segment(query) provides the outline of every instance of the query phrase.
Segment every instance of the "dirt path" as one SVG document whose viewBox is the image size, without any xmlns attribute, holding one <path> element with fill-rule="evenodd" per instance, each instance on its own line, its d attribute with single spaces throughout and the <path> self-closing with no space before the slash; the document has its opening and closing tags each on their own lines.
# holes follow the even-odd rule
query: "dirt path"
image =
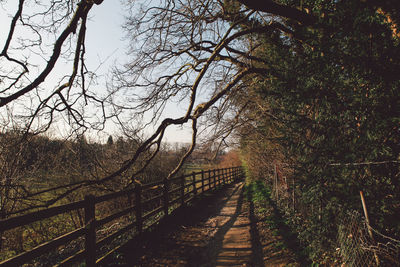
<svg viewBox="0 0 400 267">
<path fill-rule="evenodd" d="M 226 187 L 216 194 L 198 202 L 196 205 L 171 216 L 171 220 L 164 227 L 144 238 L 142 245 L 138 247 L 133 244 L 126 247 L 120 256 L 121 262 L 118 266 L 287 266 L 290 262 L 291 266 L 299 266 L 293 262 L 292 254 L 285 249 L 274 247 L 274 243 L 281 242 L 281 238 L 271 234 L 254 214 L 254 206 L 248 201 L 244 199 L 243 188 L 243 182 Z"/>
<path fill-rule="evenodd" d="M 224 229 L 219 236 L 214 242 L 219 253 L 217 254 L 215 265 L 218 266 L 246 265 L 252 262 L 252 248 L 250 232 L 250 221 L 247 212 L 243 209 L 242 196 L 242 185 L 240 185 L 238 190 L 227 202 L 221 211 L 214 219 L 217 220 L 218 224 L 222 225 L 221 230 Z M 217 247 L 219 243 L 221 247 Z"/>
</svg>

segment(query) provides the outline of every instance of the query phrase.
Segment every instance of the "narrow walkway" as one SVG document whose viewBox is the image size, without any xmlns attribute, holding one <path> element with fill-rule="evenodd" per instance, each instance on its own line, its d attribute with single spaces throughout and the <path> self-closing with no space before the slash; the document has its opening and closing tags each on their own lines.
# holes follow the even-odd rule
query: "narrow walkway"
<svg viewBox="0 0 400 267">
<path fill-rule="evenodd" d="M 232 266 L 237 265 L 241 266 L 251 263 L 252 249 L 250 230 L 250 221 L 247 214 L 243 208 L 242 193 L 242 185 L 240 185 L 240 189 L 229 199 L 219 215 L 216 216 L 216 219 L 221 221 L 220 224 L 222 225 L 221 230 L 224 228 L 228 230 L 216 243 L 222 243 L 219 249 L 219 253 L 216 258 L 216 266 Z M 225 232 L 224 229 L 221 234 Z"/>
<path fill-rule="evenodd" d="M 216 194 L 200 201 L 194 207 L 189 207 L 181 213 L 171 216 L 172 220 L 165 227 L 145 238 L 141 247 L 127 246 L 120 257 L 124 260 L 116 266 L 285 266 L 288 261 L 280 261 L 280 263 L 271 265 L 263 261 L 263 250 L 251 202 L 245 201 L 243 194 L 243 183 L 227 186 Z M 268 239 L 268 247 L 274 242 Z"/>
<path fill-rule="evenodd" d="M 214 226 L 214 235 L 207 246 L 209 255 L 209 266 L 246 266 L 251 264 L 252 252 L 252 248 L 250 232 L 250 223 L 243 201 L 243 184 L 241 183 L 236 185 L 235 189 L 231 195 L 227 197 L 224 205 L 218 214 L 206 221 L 205 226 Z"/>
</svg>

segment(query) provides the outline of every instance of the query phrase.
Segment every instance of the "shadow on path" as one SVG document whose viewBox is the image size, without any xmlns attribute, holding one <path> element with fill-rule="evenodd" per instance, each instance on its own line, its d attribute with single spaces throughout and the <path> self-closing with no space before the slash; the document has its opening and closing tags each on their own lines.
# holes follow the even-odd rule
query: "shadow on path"
<svg viewBox="0 0 400 267">
<path fill-rule="evenodd" d="M 145 234 L 140 238 L 133 240 L 121 250 L 110 266 L 201 266 L 205 267 L 212 266 L 264 266 L 263 248 L 274 241 L 272 240 L 262 243 L 258 226 L 258 220 L 253 202 L 244 199 L 244 183 L 238 183 L 223 188 L 214 192 L 206 198 L 200 199 L 192 206 L 183 208 L 175 212 L 152 232 Z M 247 199 L 251 199 L 252 192 L 247 191 Z"/>
<path fill-rule="evenodd" d="M 249 261 L 247 256 L 250 248 L 241 240 L 234 239 L 236 233 L 241 232 L 238 227 L 248 227 L 247 222 L 242 226 L 236 225 L 235 233 L 231 233 L 229 241 L 226 236 L 233 228 L 236 221 L 237 222 L 239 216 L 242 216 L 243 200 L 243 184 L 240 184 L 226 202 L 225 205 L 216 216 L 215 220 L 217 229 L 212 239 L 207 246 L 209 251 L 208 260 L 200 265 L 207 266 L 225 266 L 224 262 L 228 266 L 233 264 L 236 262 Z M 189 265 L 199 265 L 200 263 L 198 258 L 189 259 Z"/>
<path fill-rule="evenodd" d="M 225 205 L 214 218 L 216 222 L 216 231 L 213 237 L 207 245 L 207 253 L 205 259 L 199 259 L 198 255 L 188 260 L 188 266 L 264 266 L 263 261 L 262 246 L 257 226 L 257 220 L 254 211 L 254 205 L 252 202 L 244 201 L 244 187 L 241 183 L 237 191 L 227 200 Z"/>
<path fill-rule="evenodd" d="M 213 224 L 213 219 L 216 214 L 220 214 L 220 217 L 227 219 L 231 217 L 231 214 L 224 214 L 224 208 L 230 205 L 231 198 L 236 198 L 242 190 L 241 183 L 226 186 L 209 193 L 206 193 L 204 197 L 195 201 L 193 205 L 180 208 L 175 211 L 154 230 L 130 241 L 121 250 L 119 256 L 120 260 L 116 260 L 109 266 L 210 266 L 210 258 L 207 254 L 207 244 L 214 235 L 215 231 L 220 223 Z"/>
</svg>

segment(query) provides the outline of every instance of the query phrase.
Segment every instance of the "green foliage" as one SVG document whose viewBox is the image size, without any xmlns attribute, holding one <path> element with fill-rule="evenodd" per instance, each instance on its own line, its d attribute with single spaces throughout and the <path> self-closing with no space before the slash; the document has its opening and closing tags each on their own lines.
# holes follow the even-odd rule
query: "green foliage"
<svg viewBox="0 0 400 267">
<path fill-rule="evenodd" d="M 290 216 L 302 216 L 294 227 L 298 230 L 300 239 L 307 245 L 310 256 L 318 261 L 326 251 L 333 251 L 337 232 L 335 218 L 347 210 L 361 210 L 359 191 L 363 191 L 366 197 L 372 225 L 379 230 L 396 238 L 400 238 L 400 202 L 399 163 L 392 163 L 400 160 L 400 90 L 400 61 L 400 52 L 398 40 L 393 34 L 393 27 L 388 24 L 384 9 L 387 5 L 383 2 L 381 7 L 358 1 L 281 1 L 288 4 L 308 9 L 314 15 L 319 17 L 318 25 L 309 28 L 286 22 L 295 31 L 300 42 L 276 32 L 260 37 L 262 48 L 257 51 L 257 55 L 263 58 L 274 71 L 259 78 L 251 87 L 256 98 L 268 108 L 273 117 L 257 116 L 256 135 L 243 137 L 242 150 L 256 149 L 285 156 L 272 159 L 277 163 L 290 163 L 292 170 L 287 176 L 295 177 L 296 187 L 289 190 L 295 191 L 297 202 L 303 208 Z M 260 162 L 252 168 L 253 173 L 268 167 L 270 171 L 264 171 L 263 177 L 270 177 L 272 162 Z M 256 146 L 265 148 L 261 149 L 247 145 L 257 137 Z M 278 136 L 279 138 L 261 140 L 260 136 Z M 357 164 L 370 162 L 374 164 Z"/>
</svg>

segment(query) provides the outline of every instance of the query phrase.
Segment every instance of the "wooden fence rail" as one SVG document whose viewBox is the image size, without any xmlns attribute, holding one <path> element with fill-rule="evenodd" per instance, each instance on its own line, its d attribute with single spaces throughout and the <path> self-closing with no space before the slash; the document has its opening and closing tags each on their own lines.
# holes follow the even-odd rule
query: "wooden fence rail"
<svg viewBox="0 0 400 267">
<path fill-rule="evenodd" d="M 241 167 L 230 167 L 232 168 L 218 169 L 195 172 L 171 179 L 159 181 L 143 185 L 137 184 L 131 189 L 96 197 L 91 195 L 86 196 L 84 200 L 50 208 L 6 219 L 0 221 L 0 233 L 47 219 L 61 214 L 79 210 L 84 210 L 84 226 L 46 242 L 6 260 L 0 262 L 0 266 L 19 266 L 33 261 L 39 257 L 74 240 L 84 239 L 84 248 L 73 255 L 59 261 L 57 266 L 68 266 L 74 263 L 85 261 L 87 267 L 102 263 L 110 255 L 121 246 L 121 244 L 106 247 L 105 252 L 102 248 L 124 234 L 130 232 L 132 236 L 136 236 L 160 222 L 161 219 L 169 215 L 174 209 L 188 204 L 191 200 L 204 193 L 243 178 L 243 171 Z M 101 218 L 96 212 L 96 206 L 104 202 L 121 198 L 126 196 L 131 204 L 118 211 Z M 128 223 L 112 233 L 101 238 L 97 238 L 98 234 L 102 227 L 127 215 Z"/>
</svg>

